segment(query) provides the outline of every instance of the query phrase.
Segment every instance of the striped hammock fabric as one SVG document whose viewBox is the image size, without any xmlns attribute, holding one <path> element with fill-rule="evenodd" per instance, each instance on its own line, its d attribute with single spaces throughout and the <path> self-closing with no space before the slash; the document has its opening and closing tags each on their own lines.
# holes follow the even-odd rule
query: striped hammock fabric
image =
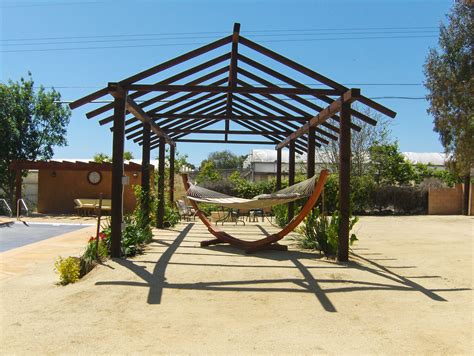
<svg viewBox="0 0 474 356">
<path fill-rule="evenodd" d="M 265 194 L 259 195 L 251 199 L 238 198 L 221 193 L 192 184 L 187 191 L 187 196 L 189 199 L 197 202 L 215 204 L 224 207 L 238 209 L 254 209 L 271 207 L 275 205 L 287 203 L 310 196 L 313 191 L 317 177 L 315 176 L 306 180 L 283 189 L 271 194 Z"/>
</svg>

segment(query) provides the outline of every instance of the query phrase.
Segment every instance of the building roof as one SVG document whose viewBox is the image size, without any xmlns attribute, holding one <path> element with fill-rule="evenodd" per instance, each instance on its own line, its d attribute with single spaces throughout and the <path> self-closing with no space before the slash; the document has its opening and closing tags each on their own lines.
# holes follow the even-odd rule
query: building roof
<svg viewBox="0 0 474 356">
<path fill-rule="evenodd" d="M 431 152 L 402 152 L 406 159 L 412 163 L 417 164 L 415 163 L 420 163 L 433 166 L 444 166 L 446 159 L 447 161 L 447 156 L 445 153 Z"/>
<path fill-rule="evenodd" d="M 61 160 L 39 161 L 30 161 L 25 160 L 21 161 L 14 161 L 11 163 L 9 168 L 13 170 L 37 170 L 41 169 L 60 170 L 89 170 L 94 169 L 106 171 L 112 170 L 112 163 L 105 162 L 103 163 L 99 163 L 88 160 Z M 130 161 L 127 161 L 124 165 L 124 171 L 141 171 L 141 164 Z"/>
<path fill-rule="evenodd" d="M 420 163 L 433 166 L 443 166 L 447 156 L 445 153 L 431 152 L 402 152 L 404 157 L 413 164 Z M 269 149 L 253 149 L 243 163 L 243 167 L 246 168 L 252 163 L 272 163 L 277 161 L 277 151 Z M 289 152 L 285 149 L 282 153 L 282 163 L 289 163 Z M 316 155 L 316 163 L 323 163 L 322 160 L 325 154 L 323 151 L 318 151 Z M 301 161 L 306 162 L 306 154 L 298 155 L 297 153 L 296 158 L 296 162 Z"/>
</svg>

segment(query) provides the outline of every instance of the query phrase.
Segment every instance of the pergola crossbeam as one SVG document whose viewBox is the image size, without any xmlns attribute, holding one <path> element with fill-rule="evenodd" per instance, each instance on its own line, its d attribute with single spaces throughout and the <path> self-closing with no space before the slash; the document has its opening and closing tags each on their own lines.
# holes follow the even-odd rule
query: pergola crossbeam
<svg viewBox="0 0 474 356">
<path fill-rule="evenodd" d="M 157 84 L 170 84 L 179 80 L 187 77 L 208 68 L 218 64 L 230 58 L 230 52 L 225 54 L 217 57 L 184 71 L 176 74 L 156 83 Z M 113 108 L 113 104 L 107 104 L 85 114 L 89 119 L 94 117 L 107 111 Z M 141 106 L 143 107 L 151 104 L 151 103 L 159 101 L 161 99 L 159 96 L 142 103 Z M 146 94 L 142 92 L 135 92 L 130 95 L 131 98 L 136 99 Z M 221 74 L 227 70 L 224 66 L 222 73 L 221 70 L 223 69 L 213 72 Z"/>
<path fill-rule="evenodd" d="M 277 87 L 273 88 L 263 87 L 257 87 L 249 85 L 248 87 L 238 87 L 232 88 L 219 86 L 203 85 L 174 85 L 152 84 L 131 84 L 125 87 L 125 88 L 130 91 L 155 92 L 153 91 L 173 92 L 175 93 L 182 92 L 231 93 L 269 94 L 282 94 L 284 95 L 289 94 L 312 95 L 317 97 L 331 95 L 335 96 L 339 93 L 332 89 L 316 89 L 308 88 L 310 89 L 298 88 L 283 88 Z"/>
<path fill-rule="evenodd" d="M 174 146 L 175 144 L 173 140 L 159 127 L 155 124 L 151 118 L 134 102 L 132 98 L 127 97 L 126 102 L 126 109 L 130 112 L 134 114 L 138 119 L 144 123 L 150 124 L 150 128 L 155 135 L 161 137 L 170 145 Z"/>
<path fill-rule="evenodd" d="M 153 67 L 122 80 L 118 83 L 122 86 L 138 81 L 167 69 L 210 51 L 225 45 L 231 42 L 232 36 L 227 36 L 223 38 L 174 58 L 170 60 Z M 104 88 L 75 101 L 69 105 L 72 110 L 92 101 L 100 98 L 109 93 L 108 88 Z"/>
<path fill-rule="evenodd" d="M 242 36 L 239 37 L 239 42 L 248 47 L 293 69 L 337 90 L 342 94 L 348 90 L 348 88 L 310 69 L 283 56 Z M 363 96 L 359 96 L 358 101 L 392 118 L 396 117 L 396 113 L 388 108 L 370 99 Z"/>
<path fill-rule="evenodd" d="M 276 150 L 282 148 L 286 146 L 291 142 L 305 134 L 307 134 L 310 128 L 318 126 L 320 124 L 336 113 L 340 111 L 343 103 L 351 103 L 356 100 L 360 94 L 360 89 L 350 89 L 343 94 L 341 98 L 335 101 L 325 109 L 318 114 L 297 130 L 276 146 Z"/>
</svg>

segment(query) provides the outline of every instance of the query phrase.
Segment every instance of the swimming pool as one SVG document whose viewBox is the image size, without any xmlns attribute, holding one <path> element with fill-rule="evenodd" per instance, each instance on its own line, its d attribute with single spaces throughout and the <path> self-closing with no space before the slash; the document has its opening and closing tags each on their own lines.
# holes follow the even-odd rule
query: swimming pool
<svg viewBox="0 0 474 356">
<path fill-rule="evenodd" d="M 0 252 L 2 252 L 43 240 L 81 229 L 93 225 L 91 224 L 43 223 L 36 222 L 32 223 L 14 222 L 0 225 Z"/>
</svg>

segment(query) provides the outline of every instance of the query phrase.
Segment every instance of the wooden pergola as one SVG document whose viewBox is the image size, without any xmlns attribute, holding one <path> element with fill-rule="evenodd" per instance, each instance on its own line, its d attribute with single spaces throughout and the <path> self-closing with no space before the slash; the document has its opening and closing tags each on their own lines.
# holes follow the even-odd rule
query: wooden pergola
<svg viewBox="0 0 474 356">
<path fill-rule="evenodd" d="M 142 146 L 142 186 L 145 192 L 149 192 L 149 172 L 150 150 L 159 148 L 157 227 L 162 228 L 165 203 L 164 191 L 165 149 L 167 143 L 170 148 L 170 199 L 173 200 L 174 154 L 177 142 L 267 145 L 273 145 L 277 151 L 277 187 L 281 188 L 281 151 L 287 146 L 289 150 L 289 184 L 293 184 L 295 177 L 295 153 L 307 152 L 307 176 L 315 175 L 315 149 L 334 140 L 339 140 L 340 150 L 340 202 L 341 222 L 340 226 L 338 260 L 348 261 L 349 238 L 351 130 L 361 131 L 358 120 L 375 126 L 376 120 L 351 107 L 351 103 L 356 101 L 392 118 L 396 115 L 394 111 L 362 95 L 359 89 L 350 89 L 318 73 L 240 35 L 240 24 L 234 24 L 233 34 L 225 37 L 117 82 L 77 100 L 70 104 L 70 108 L 74 109 L 110 94 L 114 98 L 112 103 L 105 104 L 87 113 L 89 119 L 101 116 L 99 121 L 100 125 L 112 124 L 113 140 L 112 217 L 112 257 L 120 257 L 122 213 L 121 209 L 124 141 L 126 137 Z M 267 62 L 283 67 L 315 82 L 320 88 L 315 89 L 282 73 L 280 69 L 270 67 Z M 261 61 L 254 60 L 241 52 L 262 57 Z M 159 76 L 171 69 L 174 74 L 165 78 Z M 289 219 L 293 218 L 293 204 L 289 203 Z M 209 55 L 218 51 L 225 52 L 209 59 Z M 220 135 L 220 139 L 209 139 L 207 135 Z M 240 139 L 247 135 L 264 139 Z M 190 63 L 203 57 L 207 59 L 197 64 Z M 176 72 L 179 67 L 187 65 L 186 69 Z M 206 138 L 193 138 L 204 134 Z"/>
</svg>

